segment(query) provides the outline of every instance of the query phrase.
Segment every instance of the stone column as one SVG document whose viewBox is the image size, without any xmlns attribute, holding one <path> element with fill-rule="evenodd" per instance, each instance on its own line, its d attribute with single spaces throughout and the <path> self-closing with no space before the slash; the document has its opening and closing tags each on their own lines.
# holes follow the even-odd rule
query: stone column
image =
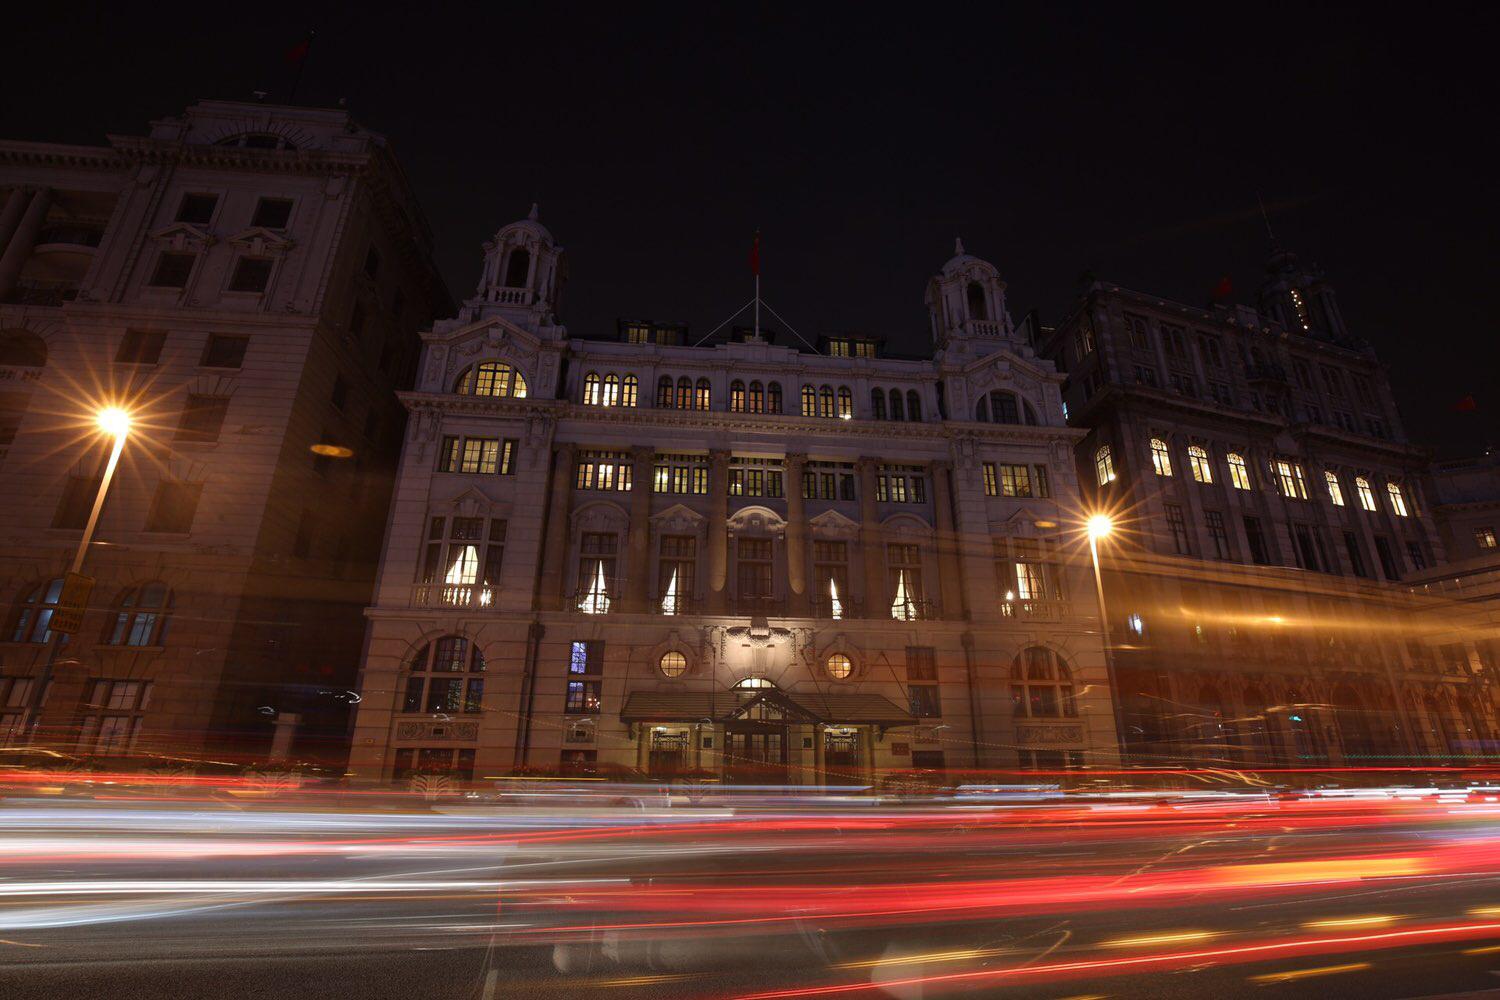
<svg viewBox="0 0 1500 1000">
<path fill-rule="evenodd" d="M 565 443 L 556 446 L 554 450 L 552 480 L 547 503 L 548 512 L 538 595 L 538 605 L 541 610 L 559 610 L 567 604 L 564 589 L 567 583 L 566 563 L 568 552 L 572 486 L 575 473 L 575 444 Z"/>
<path fill-rule="evenodd" d="M 0 300 L 4 299 L 14 288 L 21 270 L 31 253 L 50 205 L 50 191 L 41 189 L 32 194 L 30 201 L 0 259 Z M 6 210 L 7 217 L 11 209 L 8 203 Z"/>
<path fill-rule="evenodd" d="M 708 532 L 709 539 L 707 605 L 709 613 L 723 614 L 728 608 L 727 573 L 728 468 L 729 452 L 714 449 L 710 454 L 710 483 L 711 499 Z"/>
<path fill-rule="evenodd" d="M 876 504 L 876 473 L 877 458 L 861 457 L 857 464 L 859 478 L 861 522 L 859 536 L 864 565 L 864 605 L 866 618 L 889 618 L 892 595 L 886 593 L 885 586 L 883 553 L 881 549 L 881 535 Z"/>
<path fill-rule="evenodd" d="M 934 502 L 941 605 L 941 617 L 955 619 L 966 617 L 961 572 L 958 559 L 950 475 L 952 465 L 947 462 L 935 462 L 930 465 Z"/>
<path fill-rule="evenodd" d="M 621 590 L 624 610 L 645 612 L 653 609 L 655 595 L 651 592 L 649 567 L 652 482 L 655 451 L 649 447 L 636 447 L 631 450 L 632 470 L 632 493 L 625 582 Z"/>
<path fill-rule="evenodd" d="M 807 572 L 807 529 L 802 484 L 807 458 L 806 454 L 790 454 L 786 456 L 785 483 L 787 502 L 787 518 L 786 541 L 788 615 L 795 617 L 807 617 L 811 615 L 811 594 L 808 587 Z"/>
</svg>

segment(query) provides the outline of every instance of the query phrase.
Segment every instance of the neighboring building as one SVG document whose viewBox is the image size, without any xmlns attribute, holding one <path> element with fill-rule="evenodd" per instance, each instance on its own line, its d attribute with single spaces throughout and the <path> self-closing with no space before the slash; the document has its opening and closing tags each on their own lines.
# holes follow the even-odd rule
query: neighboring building
<svg viewBox="0 0 1500 1000">
<path fill-rule="evenodd" d="M 879 340 L 850 334 L 827 338 L 815 354 L 742 329 L 708 346 L 692 346 L 684 326 L 622 320 L 617 340 L 576 338 L 558 323 L 566 256 L 533 213 L 488 242 L 477 294 L 427 334 L 417 389 L 402 396 L 411 414 L 363 668 L 350 771 L 363 779 L 388 780 L 431 769 L 484 778 L 526 768 L 582 773 L 625 767 L 659 775 L 694 771 L 815 783 L 916 768 L 1067 767 L 1114 759 L 1115 735 L 1091 579 L 1078 556 L 1073 446 L 1082 434 L 1065 426 L 1057 375 L 1012 327 L 998 271 L 960 249 L 927 286 L 935 353 L 931 361 L 884 358 Z"/>
<path fill-rule="evenodd" d="M 347 713 L 405 416 L 394 390 L 409 383 L 419 345 L 414 332 L 449 306 L 429 257 L 430 235 L 386 142 L 339 111 L 204 101 L 178 117 L 155 122 L 146 137 L 111 136 L 107 147 L 0 142 L 0 410 L 0 584 L 6 615 L 0 645 L 0 738 L 22 730 L 33 681 L 47 655 L 51 614 L 98 485 L 104 444 L 91 423 L 96 407 L 127 404 L 137 418 L 83 571 L 98 581 L 80 633 L 64 646 L 40 722 L 44 738 L 63 749 L 102 754 L 233 754 L 264 759 L 278 730 L 278 752 L 342 761 Z M 300 720 L 303 740 L 287 745 Z"/>
<path fill-rule="evenodd" d="M 1123 530 L 1103 546 L 1106 593 L 1127 751 L 1137 762 L 1224 760 L 1234 763 L 1371 763 L 1461 757 L 1495 730 L 1494 705 L 1470 677 L 1443 670 L 1424 643 L 1419 611 L 1399 581 L 1443 562 L 1445 551 L 1423 483 L 1428 457 L 1405 438 L 1385 372 L 1367 344 L 1347 332 L 1332 289 L 1320 274 L 1279 249 L 1271 257 L 1258 308 L 1196 308 L 1097 282 L 1066 321 L 1047 334 L 1043 351 L 1069 374 L 1064 396 L 1072 423 L 1087 430 L 1076 457 L 1089 504 L 1115 513 Z"/>
<path fill-rule="evenodd" d="M 1459 562 L 1477 559 L 1500 560 L 1500 451 L 1492 450 L 1480 458 L 1436 462 L 1431 471 L 1434 511 L 1449 561 Z"/>
</svg>

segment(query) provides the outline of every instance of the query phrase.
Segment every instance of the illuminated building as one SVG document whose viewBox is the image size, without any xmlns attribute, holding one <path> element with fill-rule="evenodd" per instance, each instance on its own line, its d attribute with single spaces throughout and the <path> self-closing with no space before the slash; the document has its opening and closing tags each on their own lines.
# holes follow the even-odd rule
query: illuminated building
<svg viewBox="0 0 1500 1000">
<path fill-rule="evenodd" d="M 959 249 L 927 286 L 934 357 L 915 361 L 884 356 L 878 339 L 841 334 L 801 348 L 785 334 L 741 329 L 699 345 L 682 326 L 622 320 L 616 337 L 573 335 L 557 319 L 567 272 L 565 253 L 533 213 L 487 243 L 481 282 L 457 315 L 427 331 L 417 390 L 402 395 L 411 415 L 367 645 L 350 768 L 361 779 L 401 778 L 418 768 L 485 777 L 527 768 L 566 773 L 695 773 L 807 783 L 869 780 L 878 772 L 943 767 L 1069 766 L 1113 757 L 1115 737 L 1086 559 L 1081 561 L 1072 452 L 1081 432 L 1065 427 L 1057 374 L 1011 322 L 997 269 Z"/>
<path fill-rule="evenodd" d="M 0 642 L 0 733 L 8 738 L 21 726 L 59 587 L 97 487 L 102 444 L 85 424 L 100 403 L 129 404 L 136 421 L 83 571 L 97 580 L 81 630 L 63 649 L 40 723 L 45 739 L 63 750 L 102 754 L 236 752 L 263 759 L 278 735 L 277 754 L 342 759 L 343 730 L 404 416 L 392 390 L 409 379 L 418 346 L 414 333 L 448 302 L 427 255 L 430 237 L 384 139 L 357 126 L 344 111 L 207 101 L 152 125 L 146 136 L 111 136 L 107 147 L 0 142 L 0 507 L 6 511 L 0 567 L 4 619 Z M 289 744 L 299 720 L 306 740 Z"/>
<path fill-rule="evenodd" d="M 1136 760 L 1375 764 L 1463 758 L 1495 729 L 1493 705 L 1471 674 L 1445 671 L 1431 653 L 1423 614 L 1399 581 L 1444 562 L 1445 552 L 1426 487 L 1427 455 L 1406 439 L 1383 368 L 1368 344 L 1347 332 L 1334 293 L 1322 275 L 1279 248 L 1272 256 L 1257 306 L 1197 308 L 1096 281 L 1066 320 L 1045 335 L 1044 352 L 1069 374 L 1064 394 L 1072 424 L 1087 431 L 1076 452 L 1088 504 L 1116 513 L 1121 530 L 1104 550 L 1105 584 L 1127 749 Z"/>
</svg>

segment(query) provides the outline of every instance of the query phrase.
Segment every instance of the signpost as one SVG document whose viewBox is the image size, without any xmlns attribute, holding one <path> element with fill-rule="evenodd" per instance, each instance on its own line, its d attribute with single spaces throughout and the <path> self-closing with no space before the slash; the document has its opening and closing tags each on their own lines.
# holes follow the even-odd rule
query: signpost
<svg viewBox="0 0 1500 1000">
<path fill-rule="evenodd" d="M 75 572 L 68 572 L 65 577 L 63 586 L 55 609 L 49 623 L 50 631 L 76 636 L 81 629 L 83 616 L 96 580 L 91 577 Z"/>
</svg>

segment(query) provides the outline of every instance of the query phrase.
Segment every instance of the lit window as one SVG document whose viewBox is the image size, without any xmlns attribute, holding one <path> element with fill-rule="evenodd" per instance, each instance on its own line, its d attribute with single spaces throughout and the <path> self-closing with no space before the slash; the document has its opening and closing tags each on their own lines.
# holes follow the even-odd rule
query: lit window
<svg viewBox="0 0 1500 1000">
<path fill-rule="evenodd" d="M 617 374 L 610 373 L 605 376 L 603 383 L 602 406 L 613 406 L 618 405 L 619 397 L 619 380 Z"/>
<path fill-rule="evenodd" d="M 851 676 L 853 669 L 852 661 L 848 655 L 841 653 L 834 653 L 828 657 L 826 664 L 829 675 L 833 678 L 839 680 L 844 680 Z"/>
<path fill-rule="evenodd" d="M 1477 547 L 1482 550 L 1491 550 L 1496 549 L 1500 542 L 1497 542 L 1497 535 L 1495 529 L 1490 527 L 1482 527 L 1475 530 L 1475 539 Z"/>
<path fill-rule="evenodd" d="M 503 363 L 497 362 L 482 362 L 467 369 L 458 379 L 454 391 L 459 394 L 498 397 L 526 398 L 527 394 L 527 384 L 520 372 Z"/>
<path fill-rule="evenodd" d="M 990 462 L 984 462 L 982 466 L 985 495 L 992 497 L 998 495 L 998 484 L 995 464 Z"/>
<path fill-rule="evenodd" d="M 1077 713 L 1071 672 L 1065 660 L 1049 647 L 1034 646 L 1022 650 L 1012 664 L 1012 691 L 1016 716 L 1026 718 L 1050 718 L 1075 717 Z"/>
<path fill-rule="evenodd" d="M 61 577 L 47 582 L 37 584 L 25 595 L 13 617 L 10 642 L 43 644 L 51 641 L 50 621 L 59 602 L 63 584 Z"/>
<path fill-rule="evenodd" d="M 582 401 L 584 405 L 591 406 L 601 405 L 601 380 L 596 373 L 590 372 L 585 377 Z"/>
<path fill-rule="evenodd" d="M 1144 623 L 1141 615 L 1137 613 L 1132 613 L 1126 617 L 1127 628 L 1137 637 L 1143 636 L 1144 632 Z"/>
<path fill-rule="evenodd" d="M 1366 477 L 1361 476 L 1355 478 L 1356 491 L 1359 497 L 1361 508 L 1367 511 L 1373 511 L 1378 510 L 1371 485 Z"/>
<path fill-rule="evenodd" d="M 1330 498 L 1331 502 L 1337 506 L 1344 506 L 1345 502 L 1340 482 L 1336 474 L 1332 471 L 1325 471 L 1325 480 Z"/>
<path fill-rule="evenodd" d="M 638 405 L 639 383 L 638 377 L 633 374 L 627 374 L 623 380 L 620 401 L 620 405 L 633 408 Z"/>
<path fill-rule="evenodd" d="M 115 621 L 105 639 L 108 645 L 143 646 L 160 646 L 164 642 L 172 596 L 166 585 L 160 582 L 151 582 L 129 589 L 118 604 Z"/>
<path fill-rule="evenodd" d="M 1227 456 L 1227 460 L 1232 485 L 1237 489 L 1247 491 L 1252 489 L 1248 468 L 1245 459 L 1237 453 L 1231 453 Z"/>
<path fill-rule="evenodd" d="M 1153 438 L 1150 443 L 1153 464 L 1155 472 L 1158 476 L 1169 477 L 1173 475 L 1169 450 L 1165 442 L 1157 438 Z"/>
<path fill-rule="evenodd" d="M 1308 500 L 1305 480 L 1300 465 L 1282 460 L 1278 460 L 1275 464 L 1276 472 L 1282 495 L 1287 498 Z"/>
<path fill-rule="evenodd" d="M 1191 472 L 1195 481 L 1208 484 L 1213 484 L 1213 475 L 1209 457 L 1205 449 L 1201 446 L 1193 445 L 1188 448 L 1188 454 Z"/>
<path fill-rule="evenodd" d="M 848 387 L 839 387 L 837 396 L 838 402 L 838 415 L 840 419 L 852 419 L 853 415 L 852 393 Z"/>
<path fill-rule="evenodd" d="M 1406 517 L 1410 515 L 1401 486 L 1394 482 L 1387 482 L 1387 490 L 1393 511 L 1398 517 Z"/>
<path fill-rule="evenodd" d="M 1113 465 L 1111 452 L 1108 446 L 1102 446 L 1095 452 L 1095 462 L 1097 481 L 1101 487 L 1114 481 L 1116 477 Z"/>
<path fill-rule="evenodd" d="M 464 636 L 448 635 L 422 647 L 410 662 L 401 711 L 407 713 L 479 713 L 483 707 L 485 659 L 477 646 Z"/>
<path fill-rule="evenodd" d="M 675 678 L 683 675 L 687 668 L 687 661 L 685 655 L 678 651 L 668 651 L 661 656 L 658 667 L 665 676 Z"/>
</svg>

